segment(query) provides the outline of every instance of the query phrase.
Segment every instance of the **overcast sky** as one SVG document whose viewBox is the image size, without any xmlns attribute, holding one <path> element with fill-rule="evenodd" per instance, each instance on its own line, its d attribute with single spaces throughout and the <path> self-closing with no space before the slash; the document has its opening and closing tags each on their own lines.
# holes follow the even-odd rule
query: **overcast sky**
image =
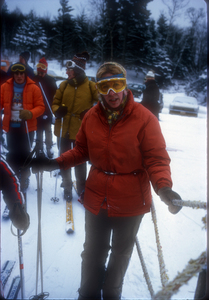
<svg viewBox="0 0 209 300">
<path fill-rule="evenodd" d="M 30 12 L 30 10 L 34 10 L 38 16 L 51 16 L 49 17 L 57 16 L 58 10 L 61 6 L 59 0 L 5 0 L 7 4 L 9 11 L 13 11 L 18 7 L 22 12 L 22 13 L 26 14 Z M 167 12 L 167 7 L 163 4 L 162 0 L 154 0 L 148 4 L 147 8 L 151 11 L 152 15 L 151 16 L 156 20 L 159 16 L 161 11 Z M 89 0 L 69 0 L 69 4 L 74 10 L 72 13 L 75 15 L 79 14 L 84 8 L 87 14 L 89 10 Z M 204 0 L 190 0 L 188 7 L 204 8 L 206 12 L 206 4 Z M 183 10 L 180 18 L 178 18 L 177 23 L 185 24 L 186 21 L 184 17 Z M 165 0 L 168 2 L 170 0 Z"/>
</svg>

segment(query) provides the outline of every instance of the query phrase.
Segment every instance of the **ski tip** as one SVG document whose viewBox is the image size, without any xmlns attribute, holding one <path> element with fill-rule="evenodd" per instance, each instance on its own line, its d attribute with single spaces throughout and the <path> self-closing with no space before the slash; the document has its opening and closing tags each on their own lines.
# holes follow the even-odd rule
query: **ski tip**
<svg viewBox="0 0 209 300">
<path fill-rule="evenodd" d="M 74 230 L 70 228 L 71 229 L 66 230 L 67 235 L 68 234 L 70 234 L 74 233 Z"/>
<path fill-rule="evenodd" d="M 70 234 L 73 233 L 74 233 L 74 227 L 73 229 L 72 224 L 66 224 L 66 233 Z"/>
</svg>

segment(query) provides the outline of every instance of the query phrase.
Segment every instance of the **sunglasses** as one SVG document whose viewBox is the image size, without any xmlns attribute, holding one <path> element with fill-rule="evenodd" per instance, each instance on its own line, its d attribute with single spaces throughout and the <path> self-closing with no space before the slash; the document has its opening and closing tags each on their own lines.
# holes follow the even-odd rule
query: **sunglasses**
<svg viewBox="0 0 209 300">
<path fill-rule="evenodd" d="M 43 69 L 41 70 L 46 70 L 47 68 L 47 66 L 42 63 L 38 63 L 36 67 L 39 68 Z"/>
<path fill-rule="evenodd" d="M 124 78 L 110 78 L 112 79 L 107 79 L 97 82 L 97 87 L 100 94 L 106 95 L 108 94 L 110 90 L 112 90 L 116 93 L 118 93 L 122 91 L 126 88 L 126 79 Z"/>
<path fill-rule="evenodd" d="M 66 68 L 68 69 L 72 69 L 76 67 L 77 67 L 83 70 L 83 71 L 85 70 L 74 62 L 75 61 L 70 60 L 66 62 Z"/>
<path fill-rule="evenodd" d="M 12 72 L 19 72 L 17 71 L 21 72 L 25 72 L 26 70 L 25 66 L 20 64 L 16 64 L 12 66 L 11 69 Z"/>
</svg>

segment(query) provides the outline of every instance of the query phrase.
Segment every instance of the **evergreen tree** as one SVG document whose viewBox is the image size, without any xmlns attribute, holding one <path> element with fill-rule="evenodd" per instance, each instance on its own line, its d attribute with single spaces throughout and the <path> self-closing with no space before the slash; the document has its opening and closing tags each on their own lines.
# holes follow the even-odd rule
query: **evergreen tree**
<svg viewBox="0 0 209 300">
<path fill-rule="evenodd" d="M 92 15 L 94 12 L 95 16 L 94 21 L 93 21 L 91 26 L 92 30 L 93 41 L 95 46 L 93 50 L 93 54 L 95 58 L 96 62 L 104 62 L 104 61 L 109 59 L 110 55 L 110 35 L 108 31 L 109 25 L 110 27 L 109 18 L 107 18 L 107 4 L 105 0 L 90 0 L 91 7 L 93 8 L 92 11 Z"/>
<path fill-rule="evenodd" d="M 58 17 L 54 19 L 53 24 L 54 22 L 54 26 L 53 28 L 54 32 L 53 41 L 53 50 L 56 57 L 60 62 L 62 67 L 63 65 L 64 67 L 64 60 L 68 58 L 73 56 L 75 53 L 75 42 L 76 38 L 75 37 L 76 33 L 75 28 L 75 21 L 70 13 L 73 9 L 72 7 L 68 5 L 69 0 L 60 0 L 60 3 L 61 7 L 58 11 Z"/>
<path fill-rule="evenodd" d="M 4 56 L 5 57 L 9 56 L 11 51 L 15 51 L 15 47 L 11 44 L 11 41 L 15 34 L 16 34 L 17 30 L 21 23 L 21 21 L 25 20 L 26 18 L 21 12 L 18 8 L 14 12 L 9 12 L 6 2 L 4 2 L 3 6 L 2 4 L 1 15 L 1 52 Z"/>
<path fill-rule="evenodd" d="M 163 13 L 161 13 L 159 18 L 157 22 L 158 41 L 158 42 L 161 47 L 165 44 L 168 28 L 167 19 Z"/>
<path fill-rule="evenodd" d="M 41 25 L 44 30 L 47 37 L 47 49 L 45 51 L 45 56 L 47 59 L 54 58 L 54 46 L 53 35 L 54 33 L 53 28 L 54 26 L 49 16 L 45 17 L 41 17 L 40 20 Z"/>
<path fill-rule="evenodd" d="M 122 50 L 121 52 L 122 54 L 122 61 L 124 64 L 131 63 L 137 65 L 144 65 L 144 59 L 146 56 L 146 41 L 149 39 L 148 24 L 150 13 L 147 9 L 147 5 L 152 0 L 144 0 L 140 1 L 136 0 L 120 0 L 120 18 L 119 22 L 121 30 L 120 35 L 122 43 L 118 44 Z"/>
<path fill-rule="evenodd" d="M 107 47 L 106 58 L 108 60 L 112 61 L 115 55 L 114 50 L 116 45 L 117 31 L 117 27 L 120 15 L 119 10 L 119 1 L 115 0 L 105 0 L 105 16 L 107 20 L 107 27 L 106 29 L 108 34 L 109 40 L 106 46 Z"/>
<path fill-rule="evenodd" d="M 86 50 L 89 52 L 90 52 L 92 47 L 94 47 L 94 44 L 92 44 L 93 37 L 91 34 L 90 29 L 91 27 L 88 21 L 87 17 L 83 11 L 75 20 L 75 34 L 74 45 L 75 53 L 82 52 L 80 51 Z"/>
<path fill-rule="evenodd" d="M 39 20 L 38 19 L 35 15 L 33 11 L 31 11 L 27 17 L 26 20 L 22 21 L 20 26 L 18 27 L 17 32 L 13 38 L 11 42 L 15 46 L 16 50 L 16 52 L 19 52 L 27 50 L 31 53 L 31 60 L 35 65 L 36 56 L 44 55 L 45 54 L 45 50 L 47 47 L 47 39 L 44 31 Z"/>
</svg>

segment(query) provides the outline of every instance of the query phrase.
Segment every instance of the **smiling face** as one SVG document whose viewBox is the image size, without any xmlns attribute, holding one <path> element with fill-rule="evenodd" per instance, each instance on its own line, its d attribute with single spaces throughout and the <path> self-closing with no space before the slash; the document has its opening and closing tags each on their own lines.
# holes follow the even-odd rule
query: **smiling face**
<svg viewBox="0 0 209 300">
<path fill-rule="evenodd" d="M 106 102 L 109 107 L 113 109 L 117 109 L 122 103 L 125 95 L 127 95 L 127 91 L 125 90 L 122 91 L 117 93 L 112 90 L 114 89 L 110 89 L 107 95 L 102 95 L 102 96 Z M 108 73 L 106 73 L 102 76 L 103 78 L 112 76 L 114 74 Z"/>
</svg>

